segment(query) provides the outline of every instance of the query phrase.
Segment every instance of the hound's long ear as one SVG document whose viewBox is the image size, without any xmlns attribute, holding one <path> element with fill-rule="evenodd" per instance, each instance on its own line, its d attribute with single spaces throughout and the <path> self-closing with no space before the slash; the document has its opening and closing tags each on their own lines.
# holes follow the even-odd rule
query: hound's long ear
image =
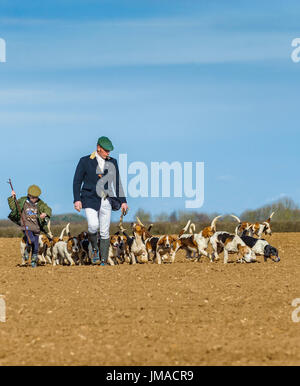
<svg viewBox="0 0 300 386">
<path fill-rule="evenodd" d="M 242 245 L 241 244 L 237 244 L 237 247 L 240 252 L 242 248 Z"/>
<path fill-rule="evenodd" d="M 243 237 L 247 236 L 246 232 L 247 234 L 247 229 L 246 229 L 244 230 L 243 231 L 241 237 Z M 236 229 L 236 236 L 237 234 L 237 227 Z"/>
<path fill-rule="evenodd" d="M 271 256 L 272 248 L 270 245 L 266 245 L 264 249 L 264 255 L 265 257 L 269 257 Z"/>
<path fill-rule="evenodd" d="M 148 238 L 152 237 L 152 236 L 146 229 L 144 232 L 144 235 Z"/>
<path fill-rule="evenodd" d="M 147 238 L 151 238 L 153 236 L 146 230 L 144 230 L 142 234 L 142 238 L 144 242 Z"/>
<path fill-rule="evenodd" d="M 157 245 L 159 245 L 163 244 L 164 240 L 164 238 L 162 238 L 158 240 Z"/>
</svg>

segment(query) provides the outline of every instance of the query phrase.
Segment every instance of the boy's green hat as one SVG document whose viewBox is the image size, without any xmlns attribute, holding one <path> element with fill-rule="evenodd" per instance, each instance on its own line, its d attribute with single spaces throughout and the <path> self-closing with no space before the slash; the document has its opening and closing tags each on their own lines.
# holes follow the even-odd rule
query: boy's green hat
<svg viewBox="0 0 300 386">
<path fill-rule="evenodd" d="M 40 188 L 36 185 L 31 185 L 28 189 L 28 195 L 30 195 L 34 197 L 39 197 L 41 194 L 42 193 Z"/>
<path fill-rule="evenodd" d="M 101 146 L 103 148 L 108 151 L 112 151 L 114 148 L 114 147 L 112 143 L 108 137 L 103 136 L 99 138 L 98 141 L 97 145 Z"/>
</svg>

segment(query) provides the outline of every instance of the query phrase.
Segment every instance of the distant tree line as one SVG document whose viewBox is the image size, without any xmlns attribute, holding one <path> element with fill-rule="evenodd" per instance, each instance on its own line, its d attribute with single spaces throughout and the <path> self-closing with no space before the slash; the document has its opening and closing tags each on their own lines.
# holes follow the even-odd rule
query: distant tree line
<svg viewBox="0 0 300 386">
<path fill-rule="evenodd" d="M 247 210 L 242 213 L 240 217 L 243 221 L 246 220 L 252 222 L 260 221 L 264 221 L 269 218 L 270 214 L 275 211 L 274 217 L 273 215 L 272 221 L 276 222 L 285 221 L 300 221 L 300 208 L 291 198 L 285 197 L 271 204 L 263 206 L 255 210 Z"/>
<path fill-rule="evenodd" d="M 254 210 L 246 210 L 239 215 L 236 215 L 243 221 L 256 222 L 265 221 L 268 219 L 272 212 L 275 212 L 271 222 L 292 221 L 300 221 L 300 207 L 290 198 L 284 197 L 273 203 L 266 205 Z M 163 212 L 153 217 L 150 212 L 148 212 L 143 209 L 139 209 L 136 214 L 141 220 L 143 222 L 148 223 L 152 221 L 161 223 L 165 222 L 174 223 L 182 223 L 187 222 L 190 218 L 192 222 L 201 223 L 208 223 L 215 217 L 221 214 L 216 212 L 212 213 L 208 213 L 193 211 L 186 212 L 184 211 L 174 211 L 171 213 Z M 219 220 L 225 222 L 232 222 L 233 220 L 229 214 L 226 214 Z"/>
<path fill-rule="evenodd" d="M 272 228 L 273 232 L 300 232 L 300 208 L 292 199 L 285 197 L 271 204 L 263 206 L 255 210 L 247 210 L 237 216 L 243 221 L 256 222 L 264 221 L 268 219 L 271 213 L 275 211 L 272 221 Z M 183 211 L 174 211 L 169 214 L 164 212 L 152 217 L 151 213 L 142 209 L 138 209 L 134 216 L 138 216 L 146 226 L 153 222 L 152 234 L 177 234 L 187 222 L 190 218 L 195 223 L 197 233 L 210 223 L 213 218 L 222 213 L 207 213 L 192 211 L 187 212 Z M 83 231 L 87 230 L 86 218 L 77 214 L 65 214 L 63 215 L 57 215 L 52 217 L 52 224 L 51 228 L 55 236 L 59 235 L 63 227 L 69 222 L 71 223 L 71 234 L 76 235 Z M 0 220 L 0 237 L 20 237 L 22 234 L 19 227 L 8 220 Z M 237 222 L 230 215 L 226 214 L 218 221 L 217 229 L 230 232 L 234 232 Z M 118 223 L 113 223 L 111 229 L 112 234 L 118 230 Z M 124 223 L 124 226 L 130 234 L 131 223 Z"/>
</svg>

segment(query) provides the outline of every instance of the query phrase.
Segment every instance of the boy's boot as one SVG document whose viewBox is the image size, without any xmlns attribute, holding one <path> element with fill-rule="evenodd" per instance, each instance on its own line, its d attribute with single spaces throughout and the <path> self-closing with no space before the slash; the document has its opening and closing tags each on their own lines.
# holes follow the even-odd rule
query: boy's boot
<svg viewBox="0 0 300 386">
<path fill-rule="evenodd" d="M 110 239 L 103 239 L 101 238 L 100 242 L 100 246 L 101 264 L 99 265 L 104 266 L 109 264 L 107 264 L 109 251 L 110 243 Z"/>
<path fill-rule="evenodd" d="M 21 266 L 27 266 L 27 265 L 29 258 L 29 253 L 27 249 L 27 247 L 24 252 L 23 259 L 22 257 L 22 262 Z"/>
<path fill-rule="evenodd" d="M 32 268 L 36 268 L 37 266 L 38 256 L 37 254 L 33 254 L 31 258 L 31 264 Z"/>
</svg>

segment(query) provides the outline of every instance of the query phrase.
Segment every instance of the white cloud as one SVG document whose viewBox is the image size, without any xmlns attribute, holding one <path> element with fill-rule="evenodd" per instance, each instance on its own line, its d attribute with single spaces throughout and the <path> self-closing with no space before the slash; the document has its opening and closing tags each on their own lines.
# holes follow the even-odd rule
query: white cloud
<svg viewBox="0 0 300 386">
<path fill-rule="evenodd" d="M 130 100 L 134 101 L 138 98 L 146 97 L 146 90 L 138 89 L 136 88 L 133 90 L 101 86 L 101 89 L 83 88 L 79 86 L 78 87 L 79 92 L 74 92 L 74 87 L 62 87 L 58 84 L 52 84 L 51 86 L 45 85 L 40 89 L 35 89 L 31 88 L 27 89 L 12 88 L 0 89 L 0 107 L 11 104 L 14 106 L 18 103 L 29 104 L 33 103 L 37 104 L 44 103 L 53 103 L 57 104 L 64 103 L 81 103 L 86 100 L 90 101 L 95 100 L 99 103 L 104 102 L 108 103 L 113 102 L 117 102 L 123 100 Z"/>
<path fill-rule="evenodd" d="M 287 59 L 289 55 L 289 37 L 283 33 L 265 32 L 257 33 L 250 30 L 242 31 L 238 33 L 229 29 L 220 31 L 215 21 L 213 23 L 206 18 L 196 19 L 171 19 L 162 19 L 114 21 L 80 22 L 57 20 L 46 21 L 40 20 L 28 20 L 10 19 L 2 20 L 3 24 L 14 24 L 20 28 L 22 33 L 22 40 L 20 40 L 20 32 L 10 32 L 10 37 L 7 42 L 9 49 L 9 65 L 14 68 L 25 68 L 62 69 L 125 66 L 201 64 L 235 62 L 245 62 Z"/>
<path fill-rule="evenodd" d="M 217 179 L 217 180 L 225 182 L 230 182 L 234 180 L 234 176 L 230 175 L 220 175 L 222 176 L 218 176 Z"/>
<path fill-rule="evenodd" d="M 271 203 L 279 200 L 283 198 L 288 197 L 288 194 L 284 193 L 280 193 L 279 195 L 267 198 L 264 202 L 265 203 Z"/>
</svg>

